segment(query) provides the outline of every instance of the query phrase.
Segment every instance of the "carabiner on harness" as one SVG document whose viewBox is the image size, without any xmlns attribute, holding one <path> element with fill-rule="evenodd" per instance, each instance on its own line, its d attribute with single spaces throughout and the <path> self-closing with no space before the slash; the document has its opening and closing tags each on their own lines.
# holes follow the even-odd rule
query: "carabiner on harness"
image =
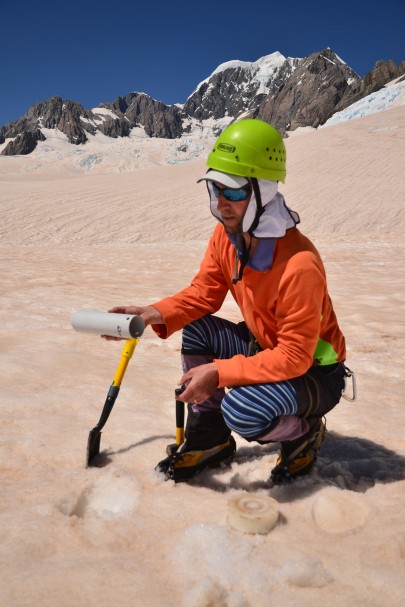
<svg viewBox="0 0 405 607">
<path fill-rule="evenodd" d="M 344 387 L 342 391 L 342 397 L 348 401 L 353 402 L 357 399 L 356 377 L 354 372 L 350 370 L 347 366 L 342 363 L 345 372 L 344 381 Z M 350 377 L 351 379 L 351 397 L 345 394 L 347 389 Z"/>
</svg>

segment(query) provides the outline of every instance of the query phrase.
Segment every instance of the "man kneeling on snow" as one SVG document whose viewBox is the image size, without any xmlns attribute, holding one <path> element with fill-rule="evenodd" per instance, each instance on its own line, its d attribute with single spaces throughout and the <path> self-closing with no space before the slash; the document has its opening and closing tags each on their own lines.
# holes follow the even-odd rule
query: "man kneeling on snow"
<svg viewBox="0 0 405 607">
<path fill-rule="evenodd" d="M 227 127 L 217 140 L 207 162 L 209 169 L 203 178 L 209 191 L 211 212 L 218 221 L 198 273 L 189 286 L 175 295 L 148 306 L 120 306 L 109 311 L 140 315 L 162 339 L 182 328 L 182 353 L 183 375 L 179 382 L 187 386 L 179 398 L 189 403 L 184 443 L 177 454 L 160 462 L 156 468 L 175 481 L 186 481 L 202 468 L 231 459 L 236 449 L 232 431 L 249 441 L 281 443 L 281 451 L 270 477 L 276 484 L 310 473 L 325 435 L 323 416 L 339 402 L 344 386 L 345 339 L 339 328 L 328 292 L 324 267 L 316 248 L 296 227 L 300 217 L 286 206 L 283 196 L 278 191 L 278 181 L 284 182 L 286 171 L 286 150 L 281 136 L 270 124 L 254 119 L 243 119 Z M 240 308 L 244 321 L 237 324 L 214 315 L 220 308 L 229 290 Z"/>
</svg>

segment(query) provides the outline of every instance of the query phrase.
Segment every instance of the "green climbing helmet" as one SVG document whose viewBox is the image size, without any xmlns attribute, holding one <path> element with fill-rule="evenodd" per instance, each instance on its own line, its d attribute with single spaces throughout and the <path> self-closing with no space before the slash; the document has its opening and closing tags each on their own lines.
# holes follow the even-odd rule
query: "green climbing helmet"
<svg viewBox="0 0 405 607">
<path fill-rule="evenodd" d="M 282 138 L 279 132 L 269 124 L 261 120 L 255 119 L 242 119 L 226 127 L 216 141 L 213 149 L 207 158 L 207 166 L 212 169 L 240 176 L 246 177 L 284 182 L 286 173 L 286 149 Z"/>
</svg>

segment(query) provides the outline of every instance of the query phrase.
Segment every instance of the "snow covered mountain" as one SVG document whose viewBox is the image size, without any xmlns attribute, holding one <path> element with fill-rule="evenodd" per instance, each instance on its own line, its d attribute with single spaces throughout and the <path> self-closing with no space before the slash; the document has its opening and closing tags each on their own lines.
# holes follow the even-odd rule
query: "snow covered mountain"
<svg viewBox="0 0 405 607">
<path fill-rule="evenodd" d="M 211 118 L 218 119 L 228 116 L 237 117 L 248 111 L 253 111 L 260 104 L 261 100 L 279 89 L 291 77 L 301 59 L 286 58 L 277 51 L 254 62 L 231 61 L 220 65 L 207 79 L 200 83 L 187 100 L 183 107 L 183 113 L 199 120 Z"/>
<path fill-rule="evenodd" d="M 198 131 L 215 136 L 234 119 L 242 117 L 256 117 L 271 123 L 283 133 L 307 126 L 316 128 L 332 117 L 335 112 L 381 88 L 389 81 L 405 73 L 405 61 L 398 67 L 392 62 L 380 62 L 363 80 L 342 60 L 328 48 L 303 58 L 287 58 L 277 51 L 254 62 L 232 61 L 222 64 L 206 79 L 199 84 L 183 105 L 167 105 L 143 93 L 134 92 L 117 98 L 111 103 L 101 103 L 99 107 L 91 110 L 85 108 L 79 103 L 57 97 L 33 105 L 23 117 L 0 128 L 0 150 L 2 155 L 29 155 L 37 146 L 38 141 L 46 141 L 50 132 L 63 134 L 70 144 L 78 146 L 101 134 L 112 140 L 133 135 L 142 131 L 147 138 L 180 139 Z"/>
</svg>

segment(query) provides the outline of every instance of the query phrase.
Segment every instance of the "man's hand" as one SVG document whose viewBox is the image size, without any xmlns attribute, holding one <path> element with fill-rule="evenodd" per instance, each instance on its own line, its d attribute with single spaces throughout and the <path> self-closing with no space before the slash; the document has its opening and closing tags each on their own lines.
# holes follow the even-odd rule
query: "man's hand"
<svg viewBox="0 0 405 607">
<path fill-rule="evenodd" d="M 118 306 L 107 311 L 113 313 L 119 313 L 129 315 L 136 315 L 141 317 L 144 321 L 145 327 L 152 324 L 165 324 L 163 319 L 161 315 L 155 307 L 151 306 Z M 102 335 L 105 340 L 118 341 L 125 338 L 123 338 Z"/>
<path fill-rule="evenodd" d="M 213 394 L 218 387 L 219 379 L 219 375 L 217 367 L 215 363 L 208 363 L 193 368 L 186 372 L 179 381 L 179 385 L 188 384 L 186 389 L 181 394 L 178 398 L 181 400 L 195 404 L 203 402 Z"/>
</svg>

